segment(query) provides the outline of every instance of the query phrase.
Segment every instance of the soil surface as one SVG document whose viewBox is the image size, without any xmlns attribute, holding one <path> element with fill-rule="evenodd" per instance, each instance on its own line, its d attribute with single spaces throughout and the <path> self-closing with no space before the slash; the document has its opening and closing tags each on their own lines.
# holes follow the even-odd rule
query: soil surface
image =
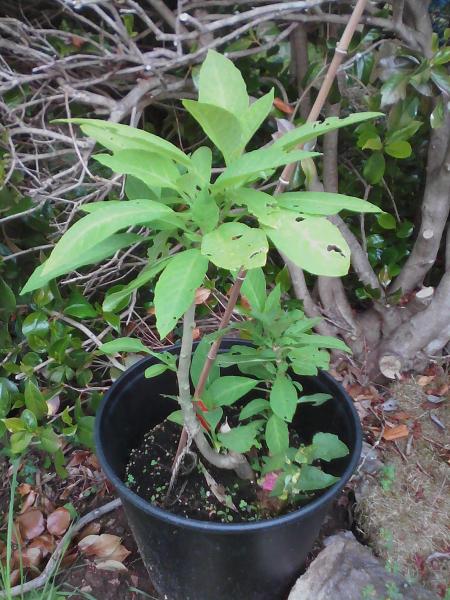
<svg viewBox="0 0 450 600">
<path fill-rule="evenodd" d="M 245 481 L 237 478 L 234 472 L 216 469 L 209 464 L 205 475 L 205 467 L 193 453 L 186 456 L 178 477 L 169 495 L 167 494 L 170 483 L 172 462 L 175 455 L 180 434 L 180 426 L 169 421 L 165 421 L 146 434 L 140 446 L 132 451 L 126 471 L 125 484 L 132 490 L 146 500 L 175 514 L 187 518 L 225 523 L 234 523 L 254 521 L 270 518 L 298 509 L 299 504 L 290 504 L 271 497 L 254 482 Z M 308 501 L 316 496 L 311 494 Z"/>
</svg>

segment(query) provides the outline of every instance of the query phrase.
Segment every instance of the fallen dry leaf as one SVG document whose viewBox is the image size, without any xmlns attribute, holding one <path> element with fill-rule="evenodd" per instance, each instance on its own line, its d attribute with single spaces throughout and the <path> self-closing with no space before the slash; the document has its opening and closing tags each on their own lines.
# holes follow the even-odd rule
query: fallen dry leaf
<svg viewBox="0 0 450 600">
<path fill-rule="evenodd" d="M 273 100 L 273 104 L 277 109 L 286 114 L 292 114 L 295 110 L 288 104 L 281 99 L 277 97 Z"/>
<path fill-rule="evenodd" d="M 423 375 L 418 378 L 417 383 L 422 387 L 426 386 L 427 385 L 434 380 L 435 375 L 431 376 Z"/>
<path fill-rule="evenodd" d="M 78 540 L 80 541 L 87 537 L 87 536 L 99 534 L 101 527 L 100 523 L 96 522 L 91 522 L 84 528 L 82 530 L 78 536 Z"/>
<path fill-rule="evenodd" d="M 20 580 L 20 569 L 15 569 L 11 572 L 10 579 L 10 583 L 11 587 L 17 586 Z"/>
<path fill-rule="evenodd" d="M 41 511 L 36 508 L 31 508 L 31 509 L 17 517 L 17 521 L 19 526 L 20 532 L 24 538 L 31 540 L 37 537 L 43 533 L 45 529 L 44 517 Z"/>
<path fill-rule="evenodd" d="M 99 570 L 114 571 L 123 572 L 127 572 L 128 570 L 126 566 L 122 563 L 118 561 L 112 560 L 105 560 L 107 561 L 103 561 L 96 564 L 96 568 Z"/>
<path fill-rule="evenodd" d="M 27 547 L 21 551 L 17 550 L 14 552 L 13 559 L 16 565 L 21 565 L 24 567 L 37 567 L 41 562 L 43 557 L 42 550 L 36 547 Z"/>
<path fill-rule="evenodd" d="M 29 494 L 32 490 L 31 484 L 23 483 L 18 486 L 17 491 L 18 492 L 20 496 L 25 496 Z"/>
<path fill-rule="evenodd" d="M 44 557 L 53 552 L 55 546 L 55 542 L 53 537 L 49 533 L 45 533 L 35 538 L 29 545 L 28 548 L 40 548 Z"/>
<path fill-rule="evenodd" d="M 409 432 L 408 427 L 404 424 L 395 427 L 389 428 L 385 428 L 383 435 L 383 438 L 387 441 L 394 441 L 408 436 Z"/>
<path fill-rule="evenodd" d="M 49 400 L 47 400 L 47 412 L 49 416 L 53 416 L 57 414 L 60 406 L 60 399 L 58 395 L 55 396 Z"/>
<path fill-rule="evenodd" d="M 108 558 L 108 560 L 112 560 L 122 562 L 128 557 L 131 553 L 126 547 L 121 544 L 119 544 L 119 545 L 115 550 Z"/>
<path fill-rule="evenodd" d="M 26 497 L 20 512 L 24 513 L 30 509 L 33 505 L 35 502 L 36 498 L 36 494 L 32 489 L 29 494 Z"/>
<path fill-rule="evenodd" d="M 52 534 L 56 536 L 60 536 L 64 534 L 67 530 L 70 524 L 71 518 L 69 511 L 65 507 L 60 507 L 50 514 L 47 518 L 47 530 Z"/>
<path fill-rule="evenodd" d="M 195 304 L 199 305 L 204 303 L 207 301 L 211 294 L 211 290 L 208 289 L 203 287 L 199 287 L 195 292 Z"/>
<path fill-rule="evenodd" d="M 121 540 L 118 536 L 109 534 L 103 534 L 99 535 L 90 535 L 81 540 L 78 544 L 78 547 L 80 551 L 88 556 L 93 556 L 97 558 L 108 558 L 118 547 Z"/>
</svg>

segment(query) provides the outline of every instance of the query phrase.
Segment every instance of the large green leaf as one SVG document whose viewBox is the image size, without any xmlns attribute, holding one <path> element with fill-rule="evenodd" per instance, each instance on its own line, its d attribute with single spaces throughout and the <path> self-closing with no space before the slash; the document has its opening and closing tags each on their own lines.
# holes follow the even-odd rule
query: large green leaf
<svg viewBox="0 0 450 600">
<path fill-rule="evenodd" d="M 304 347 L 300 348 L 296 348 L 289 352 L 289 358 L 292 362 L 292 368 L 297 375 L 308 375 L 312 376 L 317 375 L 319 369 L 326 370 L 329 366 L 329 354 L 327 351 L 311 347 Z"/>
<path fill-rule="evenodd" d="M 48 270 L 43 274 L 46 262 L 36 268 L 21 291 L 21 295 L 42 287 L 47 284 L 50 280 L 89 264 L 95 264 L 109 257 L 119 250 L 136 242 L 142 239 L 140 236 L 131 233 L 115 234 L 86 251 L 79 251 L 76 256 L 71 257 L 67 257 L 67 262 L 63 265 Z"/>
<path fill-rule="evenodd" d="M 249 105 L 249 97 L 247 93 L 246 85 L 240 71 L 234 66 L 233 62 L 221 54 L 213 50 L 209 50 L 206 58 L 201 67 L 199 75 L 199 102 L 220 107 L 233 114 L 239 119 L 242 114 L 246 111 Z"/>
<path fill-rule="evenodd" d="M 289 434 L 288 427 L 285 421 L 283 420 L 274 413 L 267 422 L 265 433 L 265 438 L 269 451 L 273 456 L 284 452 L 289 448 Z"/>
<path fill-rule="evenodd" d="M 136 338 L 122 337 L 102 344 L 99 348 L 100 351 L 106 354 L 115 354 L 121 352 L 141 353 L 142 352 L 148 353 L 148 349 L 142 342 L 142 341 Z"/>
<path fill-rule="evenodd" d="M 106 154 L 99 154 L 93 157 L 97 161 L 113 170 L 116 173 L 131 175 L 144 182 L 147 186 L 164 188 L 179 189 L 177 182 L 180 176 L 179 171 L 171 160 L 146 151 L 130 149 L 116 152 L 112 155 Z"/>
<path fill-rule="evenodd" d="M 314 435 L 310 449 L 312 460 L 320 459 L 328 462 L 335 459 L 344 457 L 349 454 L 349 450 L 346 444 L 339 439 L 337 435 L 329 433 L 320 432 Z"/>
<path fill-rule="evenodd" d="M 295 342 L 300 345 L 305 346 L 309 346 L 317 348 L 323 348 L 336 349 L 351 353 L 351 349 L 341 340 L 330 336 L 326 336 L 315 334 L 300 333 L 296 337 Z"/>
<path fill-rule="evenodd" d="M 160 276 L 155 287 L 155 296 L 154 300 L 157 324 L 157 328 L 161 339 L 167 336 L 173 329 L 179 319 L 193 302 L 196 289 L 202 284 L 208 267 L 208 260 L 196 249 L 191 249 L 180 253 L 171 258 L 166 267 Z"/>
<path fill-rule="evenodd" d="M 212 152 L 210 148 L 206 146 L 201 146 L 195 150 L 191 156 L 191 160 L 193 167 L 193 169 L 198 177 L 199 177 L 203 185 L 207 185 L 210 181 L 211 176 L 212 160 Z"/>
<path fill-rule="evenodd" d="M 318 136 L 337 130 L 337 129 L 372 119 L 383 117 L 385 114 L 378 112 L 360 112 L 344 118 L 330 117 L 321 122 L 307 123 L 286 133 L 280 138 L 274 142 L 273 147 L 277 148 L 290 149 L 298 145 L 314 139 Z"/>
<path fill-rule="evenodd" d="M 243 129 L 243 133 L 245 144 L 252 138 L 254 134 L 259 128 L 270 112 L 272 108 L 274 97 L 274 90 L 272 90 L 251 104 L 247 109 L 240 117 L 241 124 Z"/>
<path fill-rule="evenodd" d="M 213 407 L 222 406 L 227 406 L 231 405 L 244 396 L 250 391 L 259 383 L 258 380 L 245 377 L 235 376 L 224 376 L 215 380 L 207 390 L 207 394 L 211 401 Z"/>
<path fill-rule="evenodd" d="M 237 157 L 241 153 L 243 145 L 242 138 L 243 134 L 241 125 L 238 119 L 233 114 L 222 108 L 209 104 L 202 103 L 191 100 L 184 100 L 183 104 L 186 109 L 201 126 L 206 134 L 222 153 L 227 164 Z"/>
<path fill-rule="evenodd" d="M 175 146 L 166 140 L 148 132 L 129 126 L 121 124 L 117 124 L 97 119 L 72 118 L 74 119 L 62 119 L 55 122 L 70 122 L 81 125 L 82 131 L 88 136 L 94 139 L 104 147 L 114 152 L 118 152 L 122 150 L 138 149 L 149 152 L 154 152 L 188 166 L 190 165 L 190 159 L 180 150 Z"/>
<path fill-rule="evenodd" d="M 267 214 L 278 208 L 278 204 L 276 198 L 264 192 L 250 188 L 239 188 L 235 190 L 230 190 L 227 194 L 228 198 L 235 204 L 239 206 L 246 206 L 249 212 L 257 218 L 260 219 L 264 219 Z"/>
<path fill-rule="evenodd" d="M 297 391 L 293 383 L 285 374 L 277 376 L 270 392 L 270 405 L 274 413 L 280 418 L 288 422 L 291 422 L 297 409 Z"/>
<path fill-rule="evenodd" d="M 231 270 L 239 269 L 241 267 L 248 269 L 265 266 L 268 249 L 268 244 L 266 236 L 262 230 L 255 228 L 251 228 L 242 223 L 232 222 L 234 223 L 225 223 L 203 237 L 201 248 L 202 254 L 208 257 L 216 266 Z"/>
<path fill-rule="evenodd" d="M 192 212 L 192 218 L 202 231 L 203 233 L 207 233 L 211 231 L 216 227 L 219 220 L 219 209 L 214 198 L 209 193 L 207 189 L 205 189 L 198 193 L 192 204 L 191 210 Z"/>
<path fill-rule="evenodd" d="M 242 285 L 241 290 L 242 295 L 246 298 L 253 310 L 263 312 L 266 298 L 266 282 L 263 270 L 260 268 L 256 268 L 248 271 Z"/>
<path fill-rule="evenodd" d="M 43 395 L 37 386 L 30 380 L 25 384 L 25 390 L 24 394 L 25 404 L 26 408 L 34 414 L 38 420 L 42 418 L 47 415 L 48 409 L 47 404 L 45 400 Z"/>
<path fill-rule="evenodd" d="M 253 446 L 257 446 L 258 444 L 256 437 L 258 431 L 261 427 L 264 421 L 260 420 L 249 423 L 250 424 L 236 427 L 227 432 L 218 434 L 218 438 L 223 445 L 229 450 L 240 453 L 248 452 Z"/>
<path fill-rule="evenodd" d="M 267 234 L 279 251 L 286 255 L 296 265 L 313 274 L 329 276 L 341 276 L 347 274 L 350 263 L 350 250 L 346 242 L 337 228 L 325 218 L 317 217 L 307 217 L 303 218 L 290 211 L 280 210 L 272 213 L 264 220 L 265 230 Z"/>
<path fill-rule="evenodd" d="M 308 152 L 301 150 L 295 150 L 291 152 L 285 152 L 273 147 L 263 148 L 244 154 L 231 163 L 219 177 L 214 184 L 213 191 L 217 192 L 229 187 L 238 186 L 245 182 L 251 181 L 257 178 L 267 179 L 273 169 L 284 165 L 319 156 L 318 152 Z"/>
<path fill-rule="evenodd" d="M 358 198 L 341 194 L 322 192 L 288 192 L 275 197 L 280 207 L 302 213 L 317 215 L 333 215 L 342 210 L 348 210 L 353 212 L 370 213 L 375 213 L 382 212 L 382 209 L 373 204 Z"/>
<path fill-rule="evenodd" d="M 115 310 L 118 305 L 134 291 L 142 287 L 155 278 L 164 268 L 170 257 L 165 257 L 165 258 L 152 265 L 145 267 L 137 277 L 130 282 L 122 289 L 109 295 L 105 296 L 102 307 L 104 312 L 111 312 Z"/>
<path fill-rule="evenodd" d="M 84 253 L 121 229 L 132 226 L 157 220 L 172 219 L 176 222 L 177 216 L 169 207 L 150 200 L 135 200 L 122 202 L 106 202 L 107 210 L 101 209 L 89 214 L 78 221 L 65 233 L 56 245 L 44 266 L 42 274 L 48 276 L 59 269 L 66 269 L 71 267 L 73 263 L 72 257 Z"/>
<path fill-rule="evenodd" d="M 302 491 L 311 491 L 325 488 L 330 486 L 339 480 L 339 478 L 329 474 L 325 473 L 320 469 L 316 467 L 308 465 L 304 465 L 301 469 L 301 475 L 297 487 Z"/>
</svg>

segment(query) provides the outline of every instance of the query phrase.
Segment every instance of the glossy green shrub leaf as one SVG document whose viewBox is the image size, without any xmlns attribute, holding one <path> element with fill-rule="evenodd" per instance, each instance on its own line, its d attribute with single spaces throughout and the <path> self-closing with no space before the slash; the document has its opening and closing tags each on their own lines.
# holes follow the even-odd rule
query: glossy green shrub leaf
<svg viewBox="0 0 450 600">
<path fill-rule="evenodd" d="M 387 154 L 392 157 L 401 159 L 411 157 L 412 149 L 411 144 L 406 141 L 395 141 L 386 145 L 384 149 Z"/>
<path fill-rule="evenodd" d="M 275 414 L 268 419 L 265 432 L 265 439 L 270 453 L 273 455 L 281 454 L 287 450 L 289 446 L 289 433 L 287 423 Z"/>
<path fill-rule="evenodd" d="M 49 328 L 49 324 L 48 319 L 45 313 L 41 312 L 31 312 L 24 320 L 22 326 L 22 332 L 25 337 L 33 336 L 40 337 L 44 337 L 48 334 Z"/>
<path fill-rule="evenodd" d="M 385 160 L 383 154 L 380 152 L 374 152 L 367 161 L 364 167 L 363 173 L 365 178 L 370 184 L 374 185 L 380 182 L 384 175 L 385 169 Z"/>
<path fill-rule="evenodd" d="M 2 419 L 2 421 L 9 432 L 14 433 L 20 432 L 26 430 L 26 423 L 20 418 L 14 417 L 10 417 L 12 418 L 8 418 Z"/>
<path fill-rule="evenodd" d="M 203 282 L 208 266 L 208 260 L 196 249 L 190 249 L 176 255 L 170 260 L 159 278 L 155 288 L 155 296 L 154 300 L 158 333 L 162 339 L 173 330 L 181 316 L 185 313 L 194 300 L 195 291 Z"/>
<path fill-rule="evenodd" d="M 4 320 L 7 316 L 15 311 L 16 307 L 16 299 L 14 293 L 11 289 L 9 285 L 0 276 L 0 320 Z"/>
<path fill-rule="evenodd" d="M 222 406 L 227 406 L 231 405 L 244 396 L 250 391 L 259 383 L 258 380 L 245 377 L 235 376 L 222 376 L 215 380 L 207 390 L 208 396 L 211 400 L 213 407 Z"/>
<path fill-rule="evenodd" d="M 384 229 L 390 230 L 391 229 L 396 229 L 397 224 L 395 219 L 394 216 L 388 213 L 382 213 L 378 215 L 376 215 L 376 216 L 378 224 Z"/>
<path fill-rule="evenodd" d="M 37 419 L 39 420 L 46 416 L 48 412 L 48 407 L 43 395 L 37 386 L 30 380 L 28 380 L 25 386 L 25 390 L 24 394 L 25 404 L 26 408 L 33 412 Z"/>
<path fill-rule="evenodd" d="M 82 293 L 78 290 L 73 290 L 70 295 L 68 302 L 64 310 L 64 314 L 82 319 L 87 318 L 94 318 L 98 314 L 96 310 L 88 300 L 86 300 Z"/>
<path fill-rule="evenodd" d="M 257 433 L 264 423 L 262 420 L 256 420 L 247 425 L 243 425 L 236 427 L 225 433 L 219 433 L 218 436 L 219 441 L 230 451 L 241 453 L 247 452 L 254 446 L 258 447 L 259 445 L 256 438 Z"/>
<path fill-rule="evenodd" d="M 122 337 L 102 344 L 99 348 L 100 351 L 106 354 L 114 354 L 122 352 L 137 353 L 143 352 L 148 353 L 149 349 L 143 344 L 141 340 L 134 338 L 126 337 Z"/>
<path fill-rule="evenodd" d="M 297 391 L 291 380 L 286 375 L 282 374 L 277 376 L 270 392 L 270 406 L 273 412 L 281 419 L 288 422 L 291 422 L 297 409 Z"/>
<path fill-rule="evenodd" d="M 235 270 L 241 268 L 250 269 L 265 266 L 268 249 L 268 244 L 266 236 L 262 230 L 249 227 L 242 223 L 232 222 L 222 224 L 214 231 L 205 235 L 202 240 L 201 253 L 217 266 L 223 268 L 231 270 Z"/>
<path fill-rule="evenodd" d="M 94 426 L 95 418 L 91 416 L 84 416 L 77 420 L 77 436 L 81 444 L 89 448 L 94 449 Z"/>
<path fill-rule="evenodd" d="M 20 454 L 26 450 L 33 438 L 33 433 L 26 431 L 20 431 L 11 435 L 10 442 L 11 450 L 13 454 Z"/>
<path fill-rule="evenodd" d="M 303 218 L 290 211 L 280 210 L 271 214 L 264 220 L 265 230 L 268 236 L 279 251 L 285 255 L 298 266 L 312 274 L 331 276 L 341 276 L 347 274 L 350 263 L 350 250 L 346 242 L 337 228 L 325 218 L 317 217 L 307 217 Z"/>
<path fill-rule="evenodd" d="M 37 419 L 35 415 L 31 410 L 27 409 L 26 409 L 22 411 L 20 419 L 23 423 L 28 431 L 33 432 L 36 430 L 37 426 Z"/>
</svg>

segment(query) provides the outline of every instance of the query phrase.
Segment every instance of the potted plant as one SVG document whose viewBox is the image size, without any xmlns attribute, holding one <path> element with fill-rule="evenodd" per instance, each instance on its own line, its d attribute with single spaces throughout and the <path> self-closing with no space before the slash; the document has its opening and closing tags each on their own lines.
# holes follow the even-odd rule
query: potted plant
<svg viewBox="0 0 450 600">
<path fill-rule="evenodd" d="M 199 71 L 199 101 L 185 100 L 183 106 L 197 121 L 225 162 L 218 175 L 212 174 L 213 154 L 209 146 L 201 146 L 189 155 L 162 138 L 128 126 L 87 119 L 71 119 L 111 153 L 94 155 L 96 161 L 127 177 L 126 199 L 82 205 L 85 215 L 61 237 L 49 257 L 33 274 L 22 292 L 30 291 L 79 266 L 95 263 L 139 239 L 148 245 L 148 263 L 138 276 L 121 289 L 106 293 L 103 309 L 112 312 L 136 291 L 154 281 L 154 303 L 157 329 L 162 340 L 182 321 L 181 343 L 162 352 L 153 352 L 138 339 L 121 338 L 105 342 L 100 350 L 111 355 L 126 352 L 150 355 L 127 370 L 110 388 L 97 415 L 96 440 L 99 460 L 122 500 L 134 535 L 155 586 L 169 600 L 281 599 L 307 556 L 329 505 L 351 475 L 358 461 L 362 435 L 353 404 L 340 386 L 326 373 L 329 349 L 349 350 L 342 341 L 313 334 L 316 319 L 307 319 L 299 307 L 288 308 L 278 284 L 268 291 L 263 269 L 270 244 L 303 269 L 316 275 L 341 276 L 349 269 L 350 250 L 338 230 L 326 217 L 340 211 L 379 212 L 373 204 L 352 197 L 318 192 L 289 192 L 272 196 L 254 187 L 271 179 L 279 167 L 318 156 L 298 147 L 326 132 L 379 115 L 363 113 L 297 127 L 268 146 L 245 153 L 245 147 L 272 108 L 273 91 L 250 104 L 244 80 L 236 67 L 226 58 L 211 50 Z M 217 272 L 233 282 L 219 330 L 193 344 L 197 290 Z M 229 327 L 229 320 L 240 293 L 246 298 L 245 319 Z M 147 226 L 143 235 L 117 232 L 138 225 Z M 221 343 L 221 338 L 233 330 L 240 335 Z"/>
</svg>

